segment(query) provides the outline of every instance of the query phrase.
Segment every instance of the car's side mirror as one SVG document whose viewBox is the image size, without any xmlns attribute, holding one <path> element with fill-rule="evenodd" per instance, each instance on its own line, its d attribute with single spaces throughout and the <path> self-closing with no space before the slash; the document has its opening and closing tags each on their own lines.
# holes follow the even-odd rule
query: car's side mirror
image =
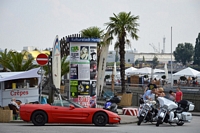
<svg viewBox="0 0 200 133">
<path fill-rule="evenodd" d="M 70 110 L 71 110 L 75 109 L 74 105 L 71 105 L 69 106 Z"/>
</svg>

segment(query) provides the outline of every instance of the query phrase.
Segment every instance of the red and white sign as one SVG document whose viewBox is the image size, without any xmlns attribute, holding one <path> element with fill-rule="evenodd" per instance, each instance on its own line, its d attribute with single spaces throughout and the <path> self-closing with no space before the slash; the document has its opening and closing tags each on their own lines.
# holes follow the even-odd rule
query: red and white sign
<svg viewBox="0 0 200 133">
<path fill-rule="evenodd" d="M 42 66 L 46 65 L 48 62 L 48 56 L 46 54 L 40 53 L 42 54 L 39 54 L 36 58 L 37 63 Z"/>
<path fill-rule="evenodd" d="M 138 116 L 138 109 L 136 108 L 124 108 L 122 109 L 123 111 L 124 116 L 125 115 Z"/>
<path fill-rule="evenodd" d="M 79 104 L 85 107 L 89 107 L 90 105 L 90 96 L 86 96 L 78 95 L 78 104 Z"/>
</svg>

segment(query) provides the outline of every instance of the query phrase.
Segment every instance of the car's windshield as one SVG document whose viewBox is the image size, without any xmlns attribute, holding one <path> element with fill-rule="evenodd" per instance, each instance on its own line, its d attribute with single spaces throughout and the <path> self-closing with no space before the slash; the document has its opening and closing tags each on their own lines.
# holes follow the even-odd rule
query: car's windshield
<svg viewBox="0 0 200 133">
<path fill-rule="evenodd" d="M 62 100 L 63 105 L 65 107 L 69 107 L 71 105 L 75 106 L 77 108 L 82 108 L 84 107 L 79 104 L 70 100 L 64 99 L 66 100 Z M 62 106 L 61 101 L 61 100 L 53 100 L 55 101 L 51 104 L 54 106 Z"/>
</svg>

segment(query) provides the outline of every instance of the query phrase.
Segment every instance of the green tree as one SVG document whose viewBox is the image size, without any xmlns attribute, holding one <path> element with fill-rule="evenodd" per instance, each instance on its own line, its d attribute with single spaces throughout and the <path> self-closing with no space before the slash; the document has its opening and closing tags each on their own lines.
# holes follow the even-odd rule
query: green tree
<svg viewBox="0 0 200 133">
<path fill-rule="evenodd" d="M 3 67 L 3 72 L 4 72 L 8 71 L 6 67 L 9 63 L 10 59 L 10 52 L 12 51 L 7 51 L 7 49 L 5 49 L 5 50 L 0 52 L 0 63 Z"/>
<path fill-rule="evenodd" d="M 194 48 L 192 44 L 190 43 L 184 43 L 186 44 L 181 43 L 179 44 L 178 45 L 173 53 L 174 56 L 176 61 L 182 63 L 183 65 L 187 65 L 185 64 L 188 63 L 192 61 L 193 54 L 194 52 Z"/>
<path fill-rule="evenodd" d="M 143 63 L 145 63 L 145 57 L 143 55 Z"/>
<path fill-rule="evenodd" d="M 154 70 L 159 63 L 158 59 L 155 55 L 152 61 L 152 67 Z"/>
<path fill-rule="evenodd" d="M 136 67 L 139 63 L 139 61 L 137 59 L 135 62 Z"/>
<path fill-rule="evenodd" d="M 3 58 L 1 58 L 0 62 L 3 67 L 10 70 L 11 71 L 15 72 L 18 71 L 25 71 L 29 70 L 38 66 L 39 65 L 34 65 L 33 62 L 34 58 L 30 57 L 31 58 L 26 58 L 25 60 L 25 58 L 27 54 L 27 52 L 21 53 L 10 51 L 7 53 L 6 51 L 8 50 L 5 50 L 3 54 L 1 53 L 0 53 Z M 7 60 L 4 60 L 5 59 Z"/>
<path fill-rule="evenodd" d="M 110 17 L 110 22 L 106 23 L 107 27 L 111 29 L 110 32 L 111 36 L 117 36 L 117 43 L 115 44 L 119 45 L 120 64 L 121 83 L 122 89 L 122 93 L 126 92 L 125 91 L 125 43 L 130 44 L 130 42 L 127 37 L 128 37 L 128 33 L 132 39 L 134 39 L 138 40 L 138 38 L 139 38 L 137 34 L 138 30 L 137 28 L 139 25 L 137 22 L 137 21 L 139 18 L 139 16 L 137 16 L 131 15 L 131 12 L 128 13 L 124 12 L 120 12 L 118 15 L 114 14 L 113 13 L 114 17 Z"/>
<path fill-rule="evenodd" d="M 194 63 L 192 64 L 200 66 L 200 51 L 199 53 L 200 49 L 200 34 L 199 32 L 197 39 L 196 37 L 196 42 L 194 50 L 194 56 L 193 60 L 194 58 Z"/>
<path fill-rule="evenodd" d="M 64 56 L 61 60 L 61 77 L 68 73 L 69 73 L 69 61 L 66 61 L 67 57 L 68 56 Z"/>
</svg>

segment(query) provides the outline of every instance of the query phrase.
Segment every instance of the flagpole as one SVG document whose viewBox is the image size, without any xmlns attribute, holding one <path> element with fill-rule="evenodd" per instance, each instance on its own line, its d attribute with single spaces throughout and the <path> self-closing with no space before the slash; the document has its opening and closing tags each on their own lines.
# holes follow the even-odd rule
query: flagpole
<svg viewBox="0 0 200 133">
<path fill-rule="evenodd" d="M 172 60 L 172 26 L 171 28 L 171 89 L 173 89 L 173 73 Z"/>
</svg>

